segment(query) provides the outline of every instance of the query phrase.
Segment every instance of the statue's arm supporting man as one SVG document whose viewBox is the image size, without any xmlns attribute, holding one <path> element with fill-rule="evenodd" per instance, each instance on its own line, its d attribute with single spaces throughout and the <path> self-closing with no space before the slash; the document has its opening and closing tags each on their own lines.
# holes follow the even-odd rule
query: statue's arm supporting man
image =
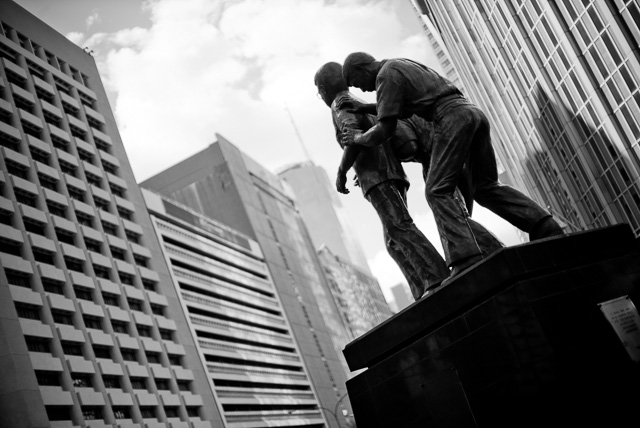
<svg viewBox="0 0 640 428">
<path fill-rule="evenodd" d="M 377 124 L 364 133 L 351 129 L 347 130 L 343 133 L 342 142 L 348 147 L 354 144 L 369 147 L 377 146 L 392 136 L 396 130 L 397 124 L 397 117 L 382 118 Z"/>
</svg>

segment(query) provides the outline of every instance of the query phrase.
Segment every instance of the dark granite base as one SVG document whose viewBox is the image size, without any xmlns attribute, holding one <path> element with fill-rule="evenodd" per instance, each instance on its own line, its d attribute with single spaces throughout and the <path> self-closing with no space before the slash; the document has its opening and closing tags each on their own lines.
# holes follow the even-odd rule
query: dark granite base
<svg viewBox="0 0 640 428">
<path fill-rule="evenodd" d="M 635 427 L 640 419 L 640 365 L 633 362 L 597 304 L 625 295 L 640 304 L 640 247 L 627 225 L 620 225 L 503 249 L 432 295 L 417 302 L 348 345 L 343 352 L 351 369 L 369 368 L 346 383 L 358 428 L 446 427 L 540 427 L 630 424 Z"/>
</svg>

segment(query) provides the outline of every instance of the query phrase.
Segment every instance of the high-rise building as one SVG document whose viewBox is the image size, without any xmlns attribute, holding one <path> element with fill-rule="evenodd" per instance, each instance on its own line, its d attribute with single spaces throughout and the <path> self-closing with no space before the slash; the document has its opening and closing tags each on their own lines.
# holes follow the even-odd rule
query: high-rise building
<svg viewBox="0 0 640 428">
<path fill-rule="evenodd" d="M 318 426 L 324 423 L 311 383 L 269 273 L 262 251 L 255 240 L 159 194 L 143 189 L 143 194 L 182 303 L 187 313 L 190 327 L 216 397 L 216 403 L 225 420 L 225 427 L 243 426 Z"/>
<path fill-rule="evenodd" d="M 391 287 L 391 291 L 394 297 L 395 302 L 398 312 L 409 306 L 413 301 L 412 297 L 409 290 L 408 285 L 401 283 L 399 283 Z"/>
<path fill-rule="evenodd" d="M 466 90 L 466 95 L 483 109 L 490 118 L 495 149 L 512 183 L 548 207 L 571 231 L 623 222 L 630 224 L 636 235 L 640 233 L 640 67 L 638 47 L 640 43 L 640 6 L 637 1 L 619 0 L 561 1 L 540 0 L 522 1 L 492 0 L 473 1 L 413 0 L 417 10 L 431 20 L 442 38 Z"/>
<path fill-rule="evenodd" d="M 317 251 L 324 244 L 335 254 L 371 275 L 370 268 L 363 250 L 354 233 L 353 226 L 349 224 L 347 215 L 335 189 L 331 183 L 324 168 L 316 165 L 311 160 L 289 166 L 277 174 L 291 187 L 295 197 L 297 206 Z"/>
<path fill-rule="evenodd" d="M 378 282 L 375 278 L 332 252 L 329 247 L 323 245 L 318 251 L 319 258 L 330 286 L 330 290 L 340 314 L 348 334 L 348 341 L 343 344 L 342 349 L 349 342 L 370 330 L 392 315 Z"/>
<path fill-rule="evenodd" d="M 93 58 L 12 1 L 1 1 L 0 12 L 0 296 L 0 427 L 136 426 L 141 427 L 201 427 L 222 426 L 222 420 L 173 283 L 155 234 L 140 190 L 136 184 Z"/>
<path fill-rule="evenodd" d="M 342 334 L 344 328 L 309 236 L 294 203 L 293 196 L 287 193 L 279 178 L 265 169 L 218 134 L 217 141 L 201 151 L 143 182 L 141 186 L 164 195 L 257 241 L 261 247 L 269 272 L 292 331 L 321 408 L 332 413 L 337 405 L 345 402 L 347 375 L 343 367 L 344 360 L 340 350 L 335 349 L 331 336 Z M 336 418 L 328 417 L 327 422 L 333 427 L 337 427 Z"/>
</svg>

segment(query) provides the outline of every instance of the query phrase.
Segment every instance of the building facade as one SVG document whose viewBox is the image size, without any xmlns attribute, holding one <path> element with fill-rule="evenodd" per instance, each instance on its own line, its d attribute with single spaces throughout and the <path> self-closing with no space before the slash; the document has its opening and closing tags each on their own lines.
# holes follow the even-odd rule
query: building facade
<svg viewBox="0 0 640 428">
<path fill-rule="evenodd" d="M 373 277 L 332 252 L 328 246 L 322 246 L 318 251 L 319 258 L 330 286 L 330 290 L 336 305 L 339 309 L 344 326 L 348 333 L 348 341 L 341 345 L 343 350 L 346 344 L 370 330 L 391 316 L 391 312 L 377 280 Z"/>
<path fill-rule="evenodd" d="M 332 335 L 341 334 L 343 327 L 310 239 L 291 195 L 287 193 L 279 178 L 261 166 L 219 135 L 217 141 L 201 151 L 143 182 L 141 186 L 164 195 L 257 241 L 261 247 L 272 280 L 301 354 L 314 391 L 324 412 L 333 412 L 341 404 L 347 405 L 345 383 L 347 379 L 342 353 L 333 346 Z M 332 428 L 337 426 L 336 418 L 325 413 L 326 420 Z"/>
<path fill-rule="evenodd" d="M 222 426 L 222 420 L 188 324 L 152 226 L 140 189 L 136 184 L 93 58 L 12 1 L 1 1 L 0 8 L 0 265 L 0 427 L 201 427 Z"/>
<path fill-rule="evenodd" d="M 640 44 L 640 7 L 637 1 L 619 0 L 593 0 L 580 2 L 481 0 L 474 1 L 414 0 L 417 11 L 431 20 L 442 38 L 466 90 L 465 94 L 490 116 L 496 152 L 513 184 L 531 195 L 574 231 L 618 223 L 629 223 L 636 234 L 640 234 L 640 65 L 638 48 Z"/>
<path fill-rule="evenodd" d="M 261 249 L 256 241 L 165 197 L 143 189 L 143 193 L 165 256 L 169 265 L 201 357 L 206 367 L 219 410 L 225 419 L 225 427 L 234 427 L 323 426 L 323 417 L 273 283 Z"/>
<path fill-rule="evenodd" d="M 370 275 L 371 273 L 366 257 L 352 228 L 349 224 L 348 217 L 334 187 L 331 183 L 324 168 L 316 165 L 312 161 L 308 161 L 287 167 L 278 174 L 291 188 L 295 196 L 297 206 L 311 237 L 313 243 L 317 251 L 323 245 L 327 246 L 334 254 L 356 266 Z"/>
</svg>

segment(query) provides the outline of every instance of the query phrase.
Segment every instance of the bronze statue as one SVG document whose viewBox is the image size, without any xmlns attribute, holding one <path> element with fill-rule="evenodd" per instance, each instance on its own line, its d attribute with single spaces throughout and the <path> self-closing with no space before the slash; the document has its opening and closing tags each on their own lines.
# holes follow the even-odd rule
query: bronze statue
<svg viewBox="0 0 640 428">
<path fill-rule="evenodd" d="M 349 113 L 346 107 L 337 108 L 338 101 L 354 100 L 342 75 L 342 66 L 334 61 L 321 66 L 315 75 L 314 82 L 318 89 L 318 94 L 331 109 L 336 138 L 343 150 L 343 154 L 336 180 L 336 189 L 342 193 L 350 193 L 346 187 L 347 173 L 352 166 L 356 172 L 357 182 L 367 200 L 372 204 L 379 216 L 383 226 L 386 248 L 406 278 L 415 301 L 419 299 L 427 289 L 437 286 L 449 274 L 444 260 L 435 248 L 414 223 L 407 209 L 406 193 L 409 184 L 398 157 L 406 161 L 419 158 L 422 144 L 416 132 L 416 127 L 427 124 L 418 122 L 418 118 L 413 122 L 409 120 L 400 120 L 388 141 L 383 141 L 374 147 L 365 147 L 354 145 L 346 146 L 342 143 L 344 134 L 349 130 L 365 132 L 374 127 L 377 122 L 374 115 Z"/>
<path fill-rule="evenodd" d="M 344 63 L 343 75 L 348 85 L 357 87 L 364 91 L 376 91 L 377 104 L 356 103 L 350 110 L 361 113 L 377 114 L 378 123 L 366 132 L 350 131 L 344 134 L 344 144 L 372 147 L 381 143 L 394 133 L 399 120 L 414 114 L 434 124 L 435 137 L 429 150 L 430 157 L 428 172 L 425 177 L 426 197 L 434 215 L 444 248 L 447 265 L 451 267 L 451 273 L 447 281 L 488 255 L 487 249 L 499 248 L 499 242 L 485 241 L 485 252 L 478 242 L 478 234 L 482 234 L 488 239 L 490 233 L 467 215 L 466 208 L 455 191 L 466 166 L 470 177 L 471 196 L 474 200 L 530 235 L 530 241 L 564 233 L 549 213 L 520 191 L 499 182 L 495 157 L 490 138 L 490 126 L 487 118 L 481 110 L 465 98 L 455 85 L 428 67 L 407 59 L 391 59 L 379 61 L 363 51 L 349 54 Z"/>
</svg>

